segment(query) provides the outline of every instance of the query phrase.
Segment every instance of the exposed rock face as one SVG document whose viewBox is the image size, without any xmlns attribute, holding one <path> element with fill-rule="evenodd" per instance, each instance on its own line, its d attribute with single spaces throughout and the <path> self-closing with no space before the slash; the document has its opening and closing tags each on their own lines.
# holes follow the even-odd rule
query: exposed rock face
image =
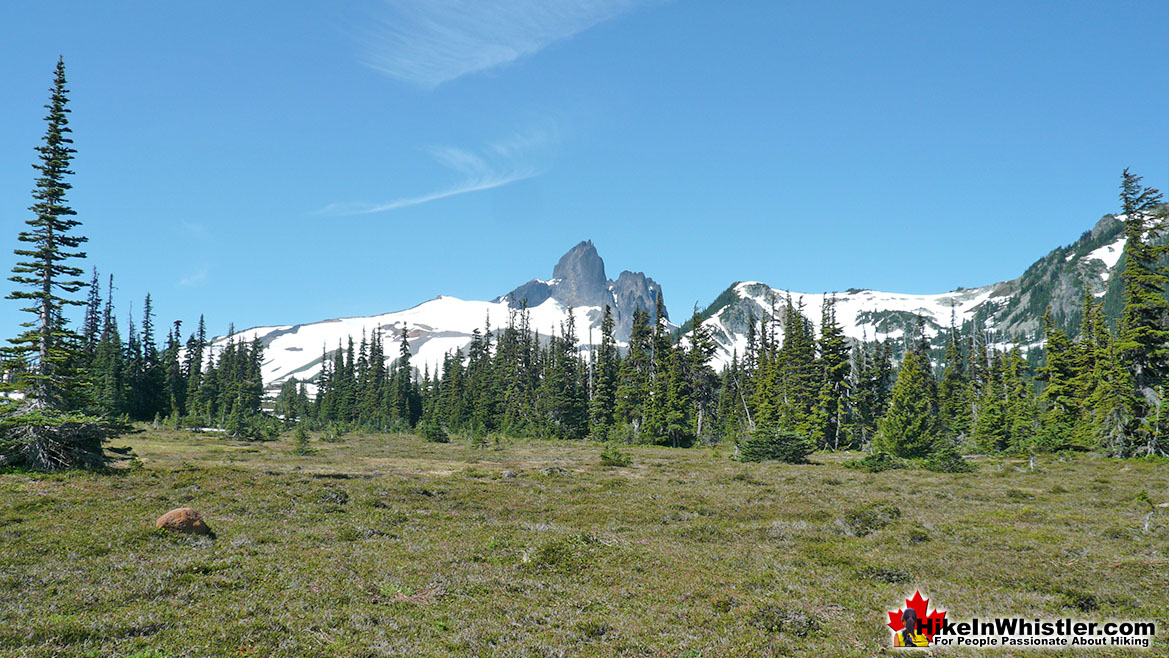
<svg viewBox="0 0 1169 658">
<path fill-rule="evenodd" d="M 562 256 L 553 270 L 553 277 L 550 281 L 532 280 L 520 286 L 501 298 L 516 304 L 526 300 L 528 307 L 536 307 L 551 297 L 568 306 L 579 307 L 588 306 L 602 308 L 607 304 L 612 307 L 617 341 L 629 341 L 634 312 L 639 309 L 647 310 L 653 322 L 657 296 L 661 291 L 661 286 L 641 272 L 623 271 L 616 281 L 607 280 L 604 263 L 591 241 L 582 241 Z M 593 321 L 599 326 L 601 314 L 597 313 Z"/>
<path fill-rule="evenodd" d="M 193 509 L 184 507 L 172 510 L 157 519 L 155 525 L 166 530 L 183 534 L 208 535 L 213 535 L 212 531 L 203 520 L 202 515 Z"/>
<path fill-rule="evenodd" d="M 552 289 L 547 283 L 537 280 L 533 280 L 518 287 L 506 296 L 511 301 L 514 303 L 526 302 L 528 307 L 533 307 L 538 306 L 552 296 Z"/>
<path fill-rule="evenodd" d="M 558 301 L 573 306 L 602 306 L 613 301 L 608 291 L 609 283 L 606 277 L 604 263 L 590 240 L 579 243 L 562 256 L 553 270 L 553 279 L 556 283 L 553 295 Z"/>
<path fill-rule="evenodd" d="M 649 311 L 651 324 L 655 318 L 656 299 L 661 290 L 661 286 L 641 272 L 623 271 L 611 286 L 612 294 L 615 301 L 615 332 L 620 340 L 627 340 L 631 333 L 634 312 L 639 308 Z M 663 315 L 668 319 L 668 311 Z"/>
</svg>

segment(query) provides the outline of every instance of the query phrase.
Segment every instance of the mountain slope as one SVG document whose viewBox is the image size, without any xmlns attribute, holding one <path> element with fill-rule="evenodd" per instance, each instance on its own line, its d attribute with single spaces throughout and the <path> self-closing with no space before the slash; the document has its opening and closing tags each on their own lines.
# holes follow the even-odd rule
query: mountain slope
<svg viewBox="0 0 1169 658">
<path fill-rule="evenodd" d="M 1118 270 L 1125 240 L 1121 220 L 1107 214 L 1073 244 L 1056 249 L 1034 263 L 1018 278 L 975 288 L 962 288 L 941 294 L 915 295 L 855 289 L 835 294 L 837 319 L 846 335 L 858 341 L 903 337 L 921 316 L 925 321 L 927 334 L 935 338 L 954 322 L 956 326 L 978 319 L 998 342 L 1027 345 L 1039 342 L 1040 318 L 1049 304 L 1056 323 L 1075 334 L 1078 328 L 1084 285 L 1097 297 L 1104 297 L 1106 306 L 1113 306 L 1120 293 Z M 731 363 L 733 353 L 743 354 L 746 348 L 748 321 L 770 316 L 773 305 L 781 308 L 788 296 L 818 328 L 824 295 L 795 292 L 757 282 L 737 282 L 722 293 L 698 318 L 710 330 L 718 345 L 715 368 Z"/>
<path fill-rule="evenodd" d="M 640 308 L 652 314 L 661 286 L 642 273 L 622 272 L 616 281 L 606 279 L 604 264 L 591 241 L 584 241 L 569 250 L 557 263 L 550 281 L 535 279 L 491 301 L 470 301 L 444 295 L 405 310 L 364 317 L 341 318 L 303 324 L 257 327 L 238 332 L 232 337 L 215 337 L 211 343 L 211 355 L 218 354 L 229 341 L 251 341 L 258 338 L 265 346 L 262 378 L 271 392 L 290 378 L 311 382 L 320 374 L 322 356 L 346 348 L 350 338 L 356 344 L 380 331 L 388 359 L 397 359 L 401 348 L 400 332 L 406 330 L 414 368 L 436 372 L 446 354 L 467 347 L 475 331 L 481 331 L 489 324 L 493 332 L 501 329 L 525 306 L 530 314 L 529 327 L 544 336 L 560 332 L 571 311 L 581 345 L 599 342 L 604 303 L 612 306 L 617 326 L 615 333 L 620 344 L 628 339 L 633 313 Z"/>
</svg>

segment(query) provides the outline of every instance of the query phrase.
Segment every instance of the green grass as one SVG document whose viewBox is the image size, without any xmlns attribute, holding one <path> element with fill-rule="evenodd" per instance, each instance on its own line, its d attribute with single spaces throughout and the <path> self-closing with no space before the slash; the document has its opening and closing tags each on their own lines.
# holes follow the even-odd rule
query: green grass
<svg viewBox="0 0 1169 658">
<path fill-rule="evenodd" d="M 1157 508 L 1149 532 L 1142 530 L 1149 505 L 1169 501 L 1169 470 L 1164 463 L 1113 460 L 1091 455 L 1041 458 L 1035 472 L 1011 460 L 983 460 L 974 474 L 943 474 L 911 469 L 869 473 L 841 466 L 856 455 L 813 455 L 811 465 L 733 463 L 725 450 L 627 447 L 633 463 L 621 469 L 603 466 L 595 442 L 504 441 L 496 447 L 472 448 L 468 440 L 432 444 L 411 436 L 346 436 L 341 443 L 312 442 L 314 454 L 296 456 L 291 435 L 273 443 L 238 443 L 214 436 L 152 430 L 114 443 L 132 446 L 142 465 L 115 475 L 0 473 L 0 656 L 626 656 L 891 655 L 884 614 L 917 588 L 958 618 L 995 614 L 1090 619 L 1152 619 L 1163 627 L 1151 656 L 1167 652 L 1169 605 L 1169 508 Z M 178 505 L 204 511 L 216 540 L 167 535 L 151 527 L 155 518 Z M 1089 655 L 1127 655 L 1107 648 Z"/>
</svg>

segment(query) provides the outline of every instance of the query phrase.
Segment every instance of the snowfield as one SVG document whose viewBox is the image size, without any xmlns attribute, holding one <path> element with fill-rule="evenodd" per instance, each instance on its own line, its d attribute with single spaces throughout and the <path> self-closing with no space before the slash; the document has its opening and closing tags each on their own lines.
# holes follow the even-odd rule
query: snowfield
<svg viewBox="0 0 1169 658">
<path fill-rule="evenodd" d="M 856 290 L 840 293 L 827 293 L 835 298 L 836 319 L 847 337 L 860 341 L 902 337 L 903 329 L 883 330 L 874 320 L 874 315 L 883 312 L 902 312 L 927 318 L 926 334 L 933 336 L 937 334 L 936 327 L 948 327 L 953 317 L 956 325 L 973 318 L 974 311 L 992 298 L 997 285 L 932 295 L 914 295 L 867 290 Z M 734 293 L 751 308 L 757 323 L 764 314 L 770 314 L 773 304 L 777 314 L 781 314 L 788 295 L 819 332 L 822 306 L 825 297 L 824 293 L 804 293 L 772 288 L 761 282 L 745 282 L 735 285 Z M 725 306 L 702 324 L 710 328 L 719 348 L 714 357 L 714 366 L 717 371 L 731 362 L 733 353 L 743 356 L 747 347 L 746 332 L 732 330 L 726 325 Z"/>
<path fill-rule="evenodd" d="M 275 388 L 293 376 L 299 381 L 312 380 L 320 373 L 322 354 L 346 348 L 350 337 L 357 348 L 363 336 L 371 339 L 375 331 L 381 331 L 384 351 L 389 361 L 397 360 L 401 349 L 400 331 L 405 327 L 413 366 L 420 372 L 426 369 L 433 373 L 440 369 L 444 355 L 468 346 L 476 329 L 482 333 L 489 321 L 493 333 L 503 329 L 515 313 L 518 325 L 518 309 L 505 302 L 468 301 L 448 296 L 441 296 L 417 306 L 401 311 L 366 317 L 342 318 L 306 324 L 257 327 L 236 333 L 230 340 L 250 342 L 258 337 L 265 346 L 262 374 L 266 388 Z M 543 336 L 561 332 L 561 324 L 567 320 L 568 308 L 554 299 L 548 299 L 539 306 L 529 309 L 531 329 Z M 601 310 L 594 307 L 572 308 L 578 339 L 583 343 L 588 343 L 590 326 L 595 340 L 599 343 Z M 217 356 L 227 344 L 228 337 L 218 337 L 212 340 L 211 353 Z"/>
</svg>

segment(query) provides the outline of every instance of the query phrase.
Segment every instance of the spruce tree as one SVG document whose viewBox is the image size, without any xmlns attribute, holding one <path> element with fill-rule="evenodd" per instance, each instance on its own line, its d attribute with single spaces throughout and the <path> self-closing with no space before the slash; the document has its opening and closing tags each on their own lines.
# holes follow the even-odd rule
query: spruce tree
<svg viewBox="0 0 1169 658">
<path fill-rule="evenodd" d="M 814 414 L 813 430 L 820 448 L 836 450 L 842 448 L 842 441 L 847 443 L 847 429 L 846 413 L 850 405 L 849 376 L 851 368 L 849 343 L 836 319 L 835 296 L 825 296 L 822 308 L 821 330 L 819 344 L 821 381 Z"/>
<path fill-rule="evenodd" d="M 618 372 L 616 419 L 618 423 L 629 425 L 633 436 L 638 438 L 645 420 L 646 406 L 650 393 L 650 378 L 652 369 L 651 342 L 648 313 L 642 309 L 636 309 L 634 313 L 630 340 L 626 356 L 621 362 Z"/>
<path fill-rule="evenodd" d="M 1160 423 L 1151 423 L 1150 419 L 1161 417 L 1163 383 L 1169 374 L 1169 302 L 1165 295 L 1169 272 L 1161 263 L 1169 247 L 1154 240 L 1165 230 L 1165 210 L 1160 204 L 1162 197 L 1158 190 L 1143 185 L 1140 177 L 1124 169 L 1120 195 L 1126 240 L 1123 257 L 1124 305 L 1119 323 L 1118 350 L 1130 373 L 1133 384 L 1136 388 L 1134 425 L 1116 448 L 1121 455 L 1141 452 L 1149 455 L 1169 451 L 1169 437 L 1164 436 Z"/>
<path fill-rule="evenodd" d="M 592 437 L 601 441 L 608 440 L 616 409 L 617 379 L 620 362 L 614 334 L 614 322 L 610 306 L 605 304 L 601 326 L 601 340 L 594 369 L 593 395 L 590 404 L 590 421 Z"/>
<path fill-rule="evenodd" d="M 917 350 L 909 350 L 905 354 L 893 388 L 888 410 L 880 422 L 878 434 L 873 443 L 875 450 L 884 451 L 903 458 L 924 457 L 934 450 L 938 431 L 938 410 L 936 391 L 928 359 Z"/>
<path fill-rule="evenodd" d="M 82 269 L 70 263 L 86 256 L 78 249 L 87 239 L 74 231 L 80 224 L 67 200 L 69 168 L 74 152 L 68 124 L 68 97 L 63 59 L 58 60 L 46 118 L 47 126 L 34 168 L 38 171 L 27 228 L 19 233 L 18 240 L 28 246 L 14 250 L 19 259 L 9 279 L 19 286 L 7 297 L 29 304 L 22 309 L 35 318 L 21 325 L 27 329 L 4 352 L 4 369 L 12 374 L 3 389 L 23 394 L 23 399 L 5 401 L 0 409 L 0 464 L 20 464 L 34 469 L 53 470 L 83 466 L 97 466 L 106 462 L 101 443 L 113 435 L 113 428 L 98 418 L 80 412 L 85 400 L 83 374 L 76 371 L 82 338 L 68 327 L 64 312 L 68 307 L 85 305 L 71 296 L 85 286 Z"/>
<path fill-rule="evenodd" d="M 956 439 L 966 436 L 970 430 L 971 418 L 971 409 L 969 395 L 969 385 L 966 369 L 966 360 L 961 350 L 959 332 L 952 317 L 944 358 L 944 366 L 938 392 L 940 423 L 943 433 L 950 438 Z"/>
<path fill-rule="evenodd" d="M 1038 369 L 1037 378 L 1045 384 L 1040 397 L 1045 407 L 1040 435 L 1040 444 L 1048 449 L 1053 449 L 1069 442 L 1080 422 L 1083 403 L 1083 384 L 1079 379 L 1078 367 L 1082 362 L 1080 352 L 1071 342 L 1064 331 L 1055 327 L 1049 310 L 1041 317 L 1046 337 L 1043 365 Z"/>
<path fill-rule="evenodd" d="M 1028 376 L 1026 362 L 1018 347 L 1014 347 L 1005 357 L 1003 383 L 1005 402 L 1008 446 L 1017 451 L 1030 451 L 1037 447 L 1037 436 L 1040 423 L 1039 403 Z"/>
<path fill-rule="evenodd" d="M 694 424 L 693 435 L 698 438 L 703 438 L 710 433 L 711 424 L 708 419 L 715 415 L 718 403 L 716 392 L 719 384 L 719 377 L 709 364 L 717 348 L 710 328 L 702 323 L 696 308 L 691 319 L 692 329 L 687 340 L 685 370 L 687 390 L 694 408 L 693 418 Z"/>
</svg>

